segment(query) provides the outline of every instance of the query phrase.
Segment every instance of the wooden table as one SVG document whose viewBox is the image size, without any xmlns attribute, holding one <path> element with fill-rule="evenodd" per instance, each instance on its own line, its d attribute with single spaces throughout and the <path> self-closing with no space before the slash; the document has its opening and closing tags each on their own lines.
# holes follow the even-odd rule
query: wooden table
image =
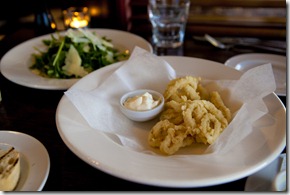
<svg viewBox="0 0 290 195">
<path fill-rule="evenodd" d="M 0 89 L 2 96 L 2 100 L 0 103 L 0 130 L 6 130 L 19 131 L 30 135 L 39 140 L 47 148 L 50 158 L 50 170 L 48 178 L 43 191 L 134 191 L 243 191 L 247 177 L 238 180 L 220 185 L 200 188 L 167 188 L 144 185 L 124 180 L 105 173 L 87 164 L 70 151 L 70 150 L 64 143 L 59 134 L 56 126 L 55 117 L 56 109 L 61 98 L 64 94 L 64 90 L 44 90 L 25 87 L 14 83 L 8 80 L 0 74 Z M 229 58 L 242 53 L 238 51 L 229 51 L 216 49 L 207 43 L 194 41 L 191 37 L 187 37 L 183 48 L 176 51 L 167 52 L 163 52 L 163 55 L 181 55 L 207 59 L 223 63 Z M 36 36 L 34 29 L 23 29 L 19 30 L 12 34 L 5 37 L 0 43 L 0 58 L 10 49 L 22 42 Z M 286 97 L 281 97 L 280 97 L 286 107 Z M 264 51 L 248 51 L 251 52 L 266 52 Z"/>
</svg>

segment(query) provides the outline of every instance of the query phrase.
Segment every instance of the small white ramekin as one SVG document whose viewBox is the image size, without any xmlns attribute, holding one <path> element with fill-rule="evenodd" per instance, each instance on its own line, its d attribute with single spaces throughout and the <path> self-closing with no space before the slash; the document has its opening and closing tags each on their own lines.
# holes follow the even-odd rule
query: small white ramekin
<svg viewBox="0 0 290 195">
<path fill-rule="evenodd" d="M 151 120 L 152 119 L 159 115 L 159 113 L 163 110 L 164 102 L 164 98 L 162 94 L 156 91 L 148 89 L 138 89 L 140 90 L 135 90 L 127 93 L 123 95 L 120 99 L 120 109 L 122 112 L 124 114 L 130 119 L 134 121 L 139 121 L 139 122 Z M 156 100 L 160 99 L 162 101 L 156 107 L 150 110 L 141 111 L 137 111 L 131 110 L 129 109 L 124 106 L 124 103 L 128 98 L 143 94 L 146 92 L 150 93 L 153 97 L 154 100 Z"/>
</svg>

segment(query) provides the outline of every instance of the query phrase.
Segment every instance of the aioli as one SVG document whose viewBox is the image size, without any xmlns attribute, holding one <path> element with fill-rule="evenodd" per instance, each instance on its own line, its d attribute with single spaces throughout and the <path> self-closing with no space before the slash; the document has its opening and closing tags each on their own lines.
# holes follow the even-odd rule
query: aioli
<svg viewBox="0 0 290 195">
<path fill-rule="evenodd" d="M 136 96 L 129 98 L 124 102 L 124 106 L 129 109 L 132 110 L 142 111 L 147 110 L 153 109 L 155 107 L 159 104 L 160 100 L 155 101 L 150 93 L 146 92 L 144 94 L 137 96 Z"/>
</svg>

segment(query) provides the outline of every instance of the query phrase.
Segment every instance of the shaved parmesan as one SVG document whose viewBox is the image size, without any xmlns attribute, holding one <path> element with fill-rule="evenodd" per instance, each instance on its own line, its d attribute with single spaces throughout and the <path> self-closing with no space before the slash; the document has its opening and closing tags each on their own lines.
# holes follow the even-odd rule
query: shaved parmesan
<svg viewBox="0 0 290 195">
<path fill-rule="evenodd" d="M 82 62 L 82 61 L 76 48 L 72 45 L 71 44 L 69 50 L 66 55 L 65 64 L 62 68 L 66 75 L 70 76 L 73 75 L 77 76 L 82 77 L 88 74 L 88 72 L 81 66 Z"/>
</svg>

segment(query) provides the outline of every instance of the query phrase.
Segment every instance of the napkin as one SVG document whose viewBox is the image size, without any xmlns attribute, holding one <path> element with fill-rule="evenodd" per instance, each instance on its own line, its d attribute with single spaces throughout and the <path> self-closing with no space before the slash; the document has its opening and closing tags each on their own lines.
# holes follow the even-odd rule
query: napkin
<svg viewBox="0 0 290 195">
<path fill-rule="evenodd" d="M 152 122 L 139 124 L 128 119 L 119 109 L 119 101 L 122 95 L 130 91 L 137 89 L 151 89 L 163 93 L 166 87 L 165 83 L 176 77 L 175 71 L 168 63 L 143 49 L 135 47 L 129 59 L 125 62 L 95 89 L 88 91 L 84 91 L 77 89 L 70 89 L 64 93 L 76 107 L 91 127 L 97 130 L 116 135 L 120 139 L 123 146 L 129 147 L 138 150 L 142 150 L 147 143 L 146 135 L 153 124 Z"/>
<path fill-rule="evenodd" d="M 158 122 L 158 119 L 146 122 L 136 122 L 132 121 L 122 114 L 119 108 L 119 99 L 126 92 L 137 89 L 151 89 L 163 93 L 169 81 L 176 78 L 176 72 L 166 61 L 161 58 L 138 47 L 135 47 L 129 59 L 125 61 L 110 75 L 99 85 L 95 88 L 87 91 L 73 87 L 67 90 L 65 94 L 94 131 L 98 131 L 118 138 L 122 146 L 135 151 L 146 153 L 154 153 L 148 144 L 147 140 L 150 129 Z M 209 90 L 218 90 L 220 93 L 226 105 L 228 105 L 234 116 L 234 117 L 229 125 L 215 142 L 215 143 L 208 147 L 205 153 L 224 153 L 236 146 L 250 134 L 254 129 L 252 124 L 268 112 L 266 105 L 264 103 L 263 98 L 274 91 L 276 86 L 271 64 L 265 64 L 246 71 L 238 80 L 220 80 L 216 81 L 206 80 L 203 81 L 205 87 Z"/>
</svg>

